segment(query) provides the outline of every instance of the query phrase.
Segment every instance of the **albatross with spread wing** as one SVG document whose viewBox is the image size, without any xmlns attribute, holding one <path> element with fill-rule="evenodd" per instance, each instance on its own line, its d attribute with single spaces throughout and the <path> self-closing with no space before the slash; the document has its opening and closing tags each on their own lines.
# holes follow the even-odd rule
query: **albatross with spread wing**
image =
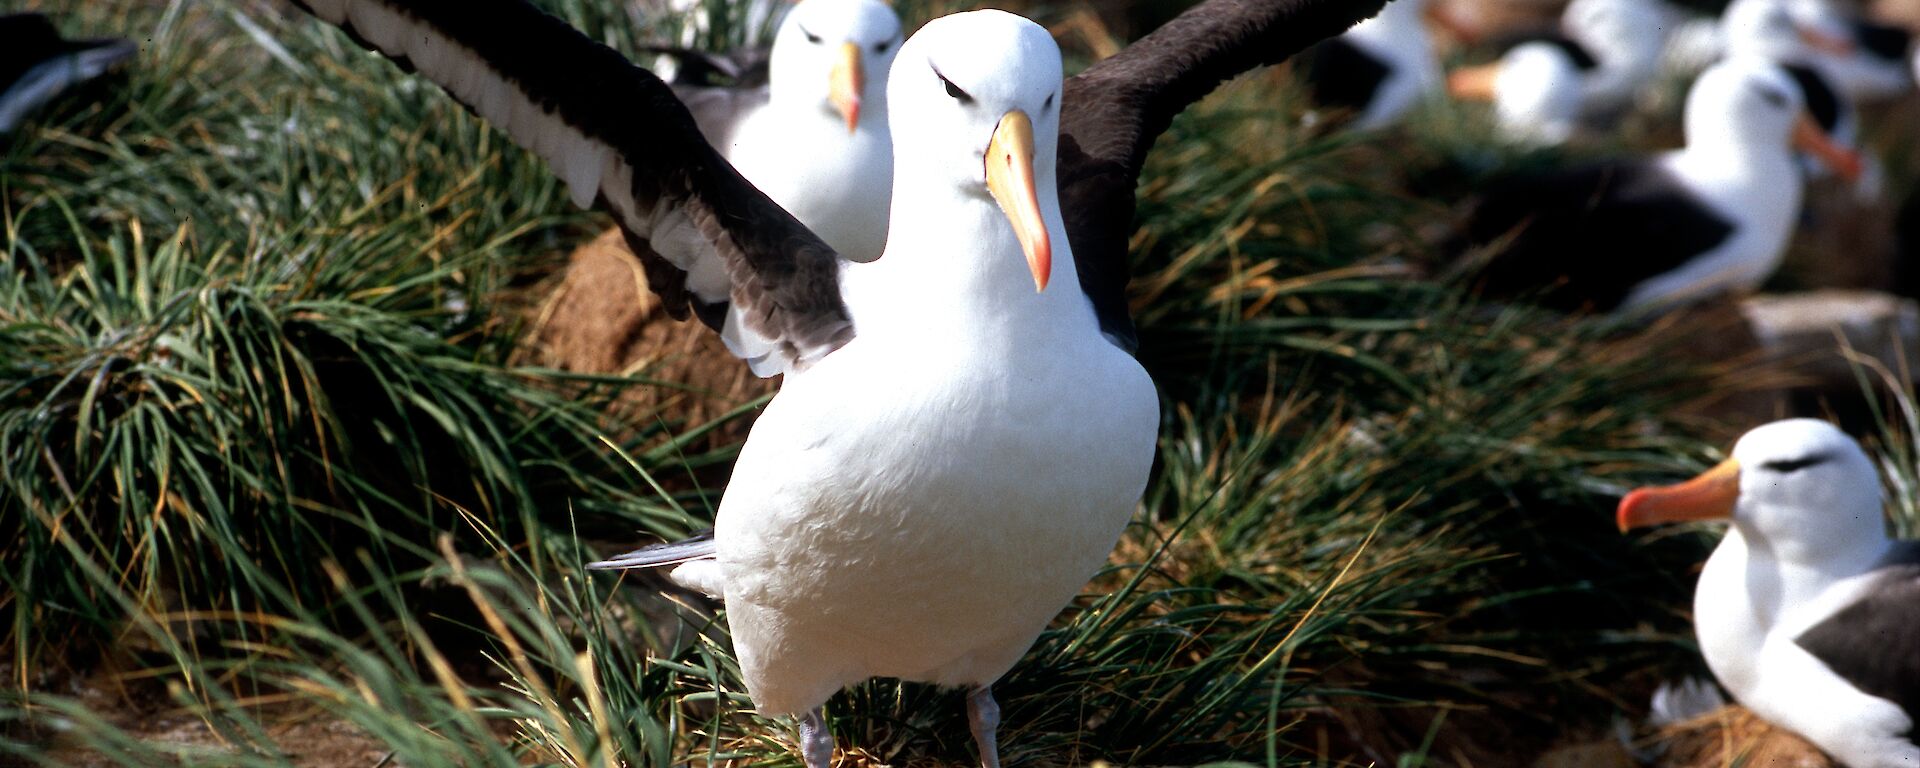
<svg viewBox="0 0 1920 768">
<path fill-rule="evenodd" d="M 1058 49 L 1044 29 L 1008 13 L 978 12 L 935 21 L 901 48 L 888 86 L 897 153 L 887 255 L 869 265 L 848 263 L 743 179 L 700 137 L 692 118 L 661 81 L 518 0 L 304 0 L 316 14 L 432 80 L 551 163 L 579 203 L 597 202 L 616 216 L 669 308 L 696 309 L 758 373 L 788 375 L 743 448 L 711 538 L 632 553 L 603 563 L 613 568 L 676 564 L 675 578 L 725 599 L 747 686 L 761 711 L 800 714 L 806 764 L 824 768 L 832 753 L 819 706 L 839 687 L 877 674 L 968 687 L 970 720 L 985 766 L 997 766 L 997 708 L 988 689 L 1103 562 L 1143 489 L 1158 427 L 1157 399 L 1145 371 L 1130 357 L 1135 337 L 1125 309 L 1125 258 L 1137 180 L 1148 149 L 1179 111 L 1240 71 L 1276 62 L 1380 9 L 1379 0 L 1206 1 L 1110 59 L 1063 83 Z M 1077 286 L 1052 280 L 1070 269 Z"/>
</svg>

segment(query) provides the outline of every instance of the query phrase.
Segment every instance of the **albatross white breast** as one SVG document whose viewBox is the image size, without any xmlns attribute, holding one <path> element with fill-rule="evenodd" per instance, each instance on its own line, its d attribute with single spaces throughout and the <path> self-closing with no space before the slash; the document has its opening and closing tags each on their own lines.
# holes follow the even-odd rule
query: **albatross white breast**
<svg viewBox="0 0 1920 768">
<path fill-rule="evenodd" d="M 1741 437 L 1727 461 L 1685 484 L 1636 490 L 1622 501 L 1617 514 L 1621 530 L 1685 520 L 1728 520 L 1732 524 L 1700 575 L 1694 603 L 1694 618 L 1701 651 L 1716 677 L 1738 701 L 1768 720 L 1796 732 L 1852 768 L 1888 768 L 1920 765 L 1914 726 L 1920 704 L 1920 546 L 1891 540 L 1886 532 L 1879 478 L 1873 463 L 1855 441 L 1824 421 L 1797 419 L 1764 425 Z"/>
</svg>

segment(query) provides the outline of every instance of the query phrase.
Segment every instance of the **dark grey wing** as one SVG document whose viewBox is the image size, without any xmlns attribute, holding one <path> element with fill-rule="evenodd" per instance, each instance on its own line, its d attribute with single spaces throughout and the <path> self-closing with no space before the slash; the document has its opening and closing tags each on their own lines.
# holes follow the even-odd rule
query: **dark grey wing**
<svg viewBox="0 0 1920 768">
<path fill-rule="evenodd" d="M 589 563 L 587 568 L 603 570 L 623 570 L 669 566 L 715 557 L 714 531 L 708 529 L 681 541 L 650 546 L 601 561 Z"/>
<path fill-rule="evenodd" d="M 1803 632 L 1795 642 L 1863 692 L 1897 703 L 1916 723 L 1920 723 L 1920 566 L 1908 551 L 1908 563 L 1887 566 L 1870 594 Z M 1920 734 L 1909 732 L 1909 739 Z"/>
<path fill-rule="evenodd" d="M 0 67 L 0 137 L 10 132 L 31 112 L 70 88 L 102 75 L 137 53 L 137 47 L 129 41 L 117 39 L 64 40 L 50 19 L 39 13 L 0 15 Z"/>
<path fill-rule="evenodd" d="M 687 107 L 707 140 L 716 147 L 728 147 L 734 132 L 745 117 L 768 104 L 769 93 L 766 87 L 742 88 L 715 86 L 697 86 L 675 85 L 674 92 Z"/>
<path fill-rule="evenodd" d="M 764 376 L 805 368 L 850 340 L 854 330 L 837 288 L 838 256 L 821 240 L 744 179 L 702 137 L 691 115 L 666 85 L 619 54 L 521 0 L 295 0 L 367 45 L 437 84 L 519 144 L 547 160 L 581 206 L 595 203 L 612 213 L 645 266 L 649 281 L 669 313 L 684 319 L 690 308 L 720 332 L 730 348 Z"/>
<path fill-rule="evenodd" d="M 1879 24 L 1865 19 L 1857 19 L 1852 24 L 1855 38 L 1861 48 L 1869 54 L 1886 62 L 1903 63 L 1912 42 L 1913 35 L 1908 29 L 1897 26 Z"/>
<path fill-rule="evenodd" d="M 1454 250 L 1505 242 L 1503 247 L 1478 273 L 1477 286 L 1482 293 L 1496 297 L 1530 297 L 1549 307 L 1565 311 L 1605 311 L 1617 308 L 1640 282 L 1675 269 L 1718 246 L 1732 235 L 1735 226 L 1651 161 L 1618 161 L 1506 175 L 1489 182 L 1472 214 L 1463 241 L 1449 247 Z"/>
<path fill-rule="evenodd" d="M 1256 67 L 1275 64 L 1378 13 L 1386 0 L 1206 0 L 1126 48 L 1065 82 L 1058 161 L 1058 184 L 1065 225 L 1083 289 L 1089 295 L 1103 331 L 1129 352 L 1137 348 L 1137 336 L 1127 309 L 1125 290 L 1130 275 L 1126 249 L 1134 227 L 1135 189 L 1148 152 L 1176 115 L 1229 79 Z"/>
<path fill-rule="evenodd" d="M 716 53 L 676 46 L 660 45 L 644 45 L 639 48 L 643 51 L 673 58 L 677 66 L 669 84 L 676 86 L 757 88 L 770 83 L 770 46 L 743 48 L 724 53 Z"/>
<path fill-rule="evenodd" d="M 1335 37 L 1309 49 L 1305 57 L 1305 79 L 1314 102 L 1323 107 L 1345 109 L 1355 113 L 1363 112 L 1373 101 L 1380 88 L 1392 71 L 1390 65 L 1374 56 L 1344 37 Z"/>
<path fill-rule="evenodd" d="M 1844 102 L 1825 77 L 1809 66 L 1788 63 L 1779 65 L 1795 82 L 1801 92 L 1806 109 L 1825 132 L 1832 133 L 1839 124 Z M 1851 105 L 1846 105 L 1845 109 L 1851 109 Z"/>
</svg>

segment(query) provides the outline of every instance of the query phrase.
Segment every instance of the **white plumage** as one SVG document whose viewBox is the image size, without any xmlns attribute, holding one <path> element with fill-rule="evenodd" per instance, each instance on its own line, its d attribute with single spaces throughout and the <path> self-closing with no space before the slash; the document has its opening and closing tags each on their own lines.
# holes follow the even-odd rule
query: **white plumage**
<svg viewBox="0 0 1920 768">
<path fill-rule="evenodd" d="M 1340 37 L 1390 68 L 1372 99 L 1357 118 L 1354 127 L 1360 130 L 1376 129 L 1394 123 L 1425 100 L 1439 94 L 1442 83 L 1439 66 L 1425 22 L 1428 4 L 1437 0 L 1394 0 L 1374 17 L 1360 22 Z"/>
<path fill-rule="evenodd" d="M 1735 225 L 1727 240 L 1676 269 L 1640 283 L 1624 302 L 1625 307 L 1663 307 L 1725 290 L 1751 290 L 1773 274 L 1781 262 L 1801 206 L 1804 182 L 1793 148 L 1816 140 L 1795 83 L 1772 62 L 1750 57 L 1735 57 L 1709 68 L 1690 89 L 1685 112 L 1686 148 L 1663 155 L 1657 161 L 1694 196 Z M 1830 161 L 1844 166 L 1850 157 L 1824 144 Z"/>
<path fill-rule="evenodd" d="M 729 99 L 727 109 L 706 110 L 698 97 L 690 100 L 706 136 L 744 176 L 844 256 L 857 262 L 877 259 L 886 242 L 887 210 L 893 176 L 886 93 L 886 75 L 901 43 L 900 18 L 882 0 L 805 0 L 788 12 L 775 38 L 769 64 L 770 81 L 761 99 Z M 851 103 L 834 89 L 857 89 Z M 857 57 L 855 65 L 846 63 L 849 51 Z"/>
<path fill-rule="evenodd" d="M 1797 419 L 1768 424 L 1743 435 L 1726 463 L 1683 485 L 1637 491 L 1621 502 L 1621 529 L 1678 520 L 1729 519 L 1732 525 L 1701 573 L 1694 603 L 1694 620 L 1702 654 L 1717 678 L 1737 700 L 1762 717 L 1798 733 L 1852 768 L 1887 768 L 1920 766 L 1920 749 L 1910 739 L 1913 722 L 1896 702 L 1868 693 L 1829 664 L 1847 662 L 1832 654 L 1829 641 L 1808 638 L 1842 610 L 1911 575 L 1892 576 L 1891 562 L 1904 557 L 1899 544 L 1887 537 L 1878 472 L 1856 442 L 1824 421 Z M 1892 657 L 1914 653 L 1909 637 L 1859 637 L 1860 646 Z M 1829 625 L 1820 632 L 1850 631 Z"/>
</svg>

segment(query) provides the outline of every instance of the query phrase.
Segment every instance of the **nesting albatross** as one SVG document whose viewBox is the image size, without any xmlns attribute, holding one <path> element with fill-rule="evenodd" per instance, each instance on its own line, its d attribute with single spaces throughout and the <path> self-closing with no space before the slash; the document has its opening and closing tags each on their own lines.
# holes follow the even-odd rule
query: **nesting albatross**
<svg viewBox="0 0 1920 768">
<path fill-rule="evenodd" d="M 1886 532 L 1879 475 L 1857 442 L 1824 421 L 1797 419 L 1766 424 L 1741 437 L 1728 460 L 1685 484 L 1636 490 L 1621 502 L 1617 518 L 1621 529 L 1692 520 L 1729 520 L 1732 525 L 1701 571 L 1694 602 L 1694 618 L 1701 651 L 1716 677 L 1738 701 L 1767 720 L 1796 732 L 1852 768 L 1886 768 L 1920 766 L 1920 653 L 1920 544 L 1890 540 Z"/>
<path fill-rule="evenodd" d="M 1688 97 L 1685 117 L 1686 145 L 1682 150 L 1543 172 L 1509 175 L 1491 183 L 1468 223 L 1465 242 L 1495 247 L 1497 254 L 1481 272 L 1481 289 L 1495 296 L 1535 295 L 1544 305 L 1563 310 L 1659 310 L 1724 291 L 1754 289 L 1778 268 L 1800 207 L 1803 178 L 1793 148 L 1807 150 L 1849 177 L 1858 173 L 1858 157 L 1834 144 L 1809 113 L 1796 80 L 1776 64 L 1754 57 L 1736 57 L 1717 64 L 1699 78 Z"/>
<path fill-rule="evenodd" d="M 810 767 L 823 768 L 832 752 L 819 705 L 842 685 L 879 674 L 967 687 L 970 720 L 985 766 L 997 766 L 997 709 L 987 687 L 1013 663 L 1105 558 L 1143 488 L 1159 420 L 1151 381 L 1129 354 L 1135 339 L 1123 297 L 1135 183 L 1149 147 L 1180 110 L 1238 72 L 1281 60 L 1380 8 L 1379 1 L 1279 4 L 1210 0 L 1063 85 L 1059 52 L 1043 29 L 1012 15 L 983 11 L 936 21 L 903 47 L 888 86 L 897 157 L 888 254 L 856 269 L 740 177 L 707 143 L 663 82 L 517 0 L 304 0 L 315 13 L 431 79 L 552 164 L 579 203 L 599 202 L 623 228 L 668 306 L 694 307 L 757 372 L 787 376 L 743 448 L 711 538 L 635 552 L 605 563 L 617 567 L 681 564 L 674 577 L 725 598 L 747 687 L 761 711 L 802 714 L 802 754 Z M 847 637 L 849 620 L 874 631 L 869 638 Z M 842 280 L 857 272 L 863 290 L 845 293 Z"/>
</svg>

